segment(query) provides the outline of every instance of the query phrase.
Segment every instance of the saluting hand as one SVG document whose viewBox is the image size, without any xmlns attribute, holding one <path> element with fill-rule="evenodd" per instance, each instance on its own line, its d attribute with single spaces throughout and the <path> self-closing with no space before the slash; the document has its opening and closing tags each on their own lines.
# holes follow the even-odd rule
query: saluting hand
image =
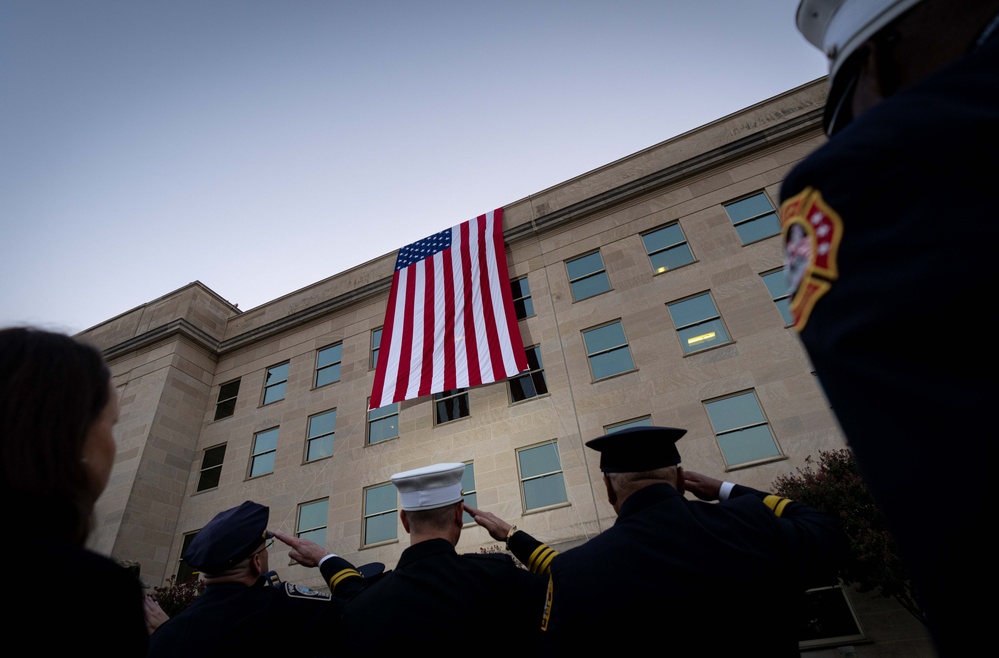
<svg viewBox="0 0 999 658">
<path fill-rule="evenodd" d="M 154 632 L 164 623 L 171 618 L 166 614 L 156 600 L 152 598 L 149 594 L 144 594 L 143 601 L 143 607 L 147 631 L 150 635 Z"/>
<path fill-rule="evenodd" d="M 689 491 L 701 500 L 710 501 L 718 500 L 722 483 L 722 481 L 699 473 L 684 470 L 683 473 L 683 478 L 685 490 Z"/>
<path fill-rule="evenodd" d="M 306 567 L 313 567 L 318 566 L 320 560 L 330 553 L 325 548 L 312 541 L 291 536 L 278 531 L 272 531 L 273 536 L 283 543 L 291 547 L 289 555 L 293 560 Z"/>
<path fill-rule="evenodd" d="M 491 537 L 499 541 L 506 541 L 509 532 L 512 526 L 494 514 L 476 509 L 464 503 L 464 510 L 473 518 L 476 523 L 487 530 Z"/>
</svg>

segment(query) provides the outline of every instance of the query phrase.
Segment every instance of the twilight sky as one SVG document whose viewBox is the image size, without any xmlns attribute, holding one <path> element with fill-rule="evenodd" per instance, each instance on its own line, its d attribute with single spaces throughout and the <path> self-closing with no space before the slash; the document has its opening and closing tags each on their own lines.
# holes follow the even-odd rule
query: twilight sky
<svg viewBox="0 0 999 658">
<path fill-rule="evenodd" d="M 125 0 L 1 0 L 0 19 L 0 326 L 28 323 L 70 332 L 80 331 L 198 279 L 244 311 L 484 212 L 514 201 L 826 74 L 825 60 L 794 29 L 795 0 L 546 0 L 522 1 L 175 0 L 151 3 Z"/>
</svg>

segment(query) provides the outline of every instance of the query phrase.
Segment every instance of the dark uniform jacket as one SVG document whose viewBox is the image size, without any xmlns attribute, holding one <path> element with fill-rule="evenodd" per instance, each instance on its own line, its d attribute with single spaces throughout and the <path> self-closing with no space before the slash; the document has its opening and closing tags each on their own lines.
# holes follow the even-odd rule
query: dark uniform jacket
<svg viewBox="0 0 999 658">
<path fill-rule="evenodd" d="M 716 504 L 688 501 L 668 483 L 645 487 L 626 498 L 614 526 L 577 548 L 559 554 L 521 531 L 509 540 L 512 551 L 535 571 L 551 573 L 550 600 L 545 619 L 544 643 L 558 655 L 583 655 L 597 643 L 623 651 L 642 649 L 665 655 L 798 656 L 795 608 L 807 586 L 827 575 L 841 546 L 841 533 L 834 519 L 800 503 L 736 486 L 729 501 Z"/>
<path fill-rule="evenodd" d="M 999 36 L 994 36 L 983 46 L 866 111 L 792 171 L 782 186 L 782 214 L 796 326 L 861 468 L 903 551 L 939 642 L 971 641 L 989 628 L 988 610 L 964 590 L 973 581 L 981 592 L 993 590 L 997 580 L 990 549 L 979 533 L 982 519 L 992 518 L 990 482 L 998 451 L 991 409 L 999 397 L 991 314 L 999 285 L 996 249 L 999 239 Z M 953 491 L 940 490 L 935 484 L 953 484 Z"/>
<path fill-rule="evenodd" d="M 363 579 L 344 559 L 335 557 L 326 560 L 322 566 L 324 577 L 344 572 L 352 574 L 338 583 L 333 596 L 286 583 L 270 586 L 263 576 L 251 587 L 238 583 L 223 583 L 207 585 L 204 593 L 188 608 L 168 621 L 151 636 L 149 654 L 151 658 L 169 657 L 190 658 L 231 656 L 238 657 L 284 653 L 292 647 L 296 656 L 316 656 L 330 653 L 333 641 L 338 637 L 344 600 L 363 587 Z"/>
<path fill-rule="evenodd" d="M 36 654 L 61 656 L 84 653 L 95 653 L 105 656 L 143 656 L 149 641 L 144 618 L 141 584 L 137 577 L 108 558 L 65 540 L 76 523 L 77 509 L 70 500 L 50 500 L 25 492 L 0 486 L 0 500 L 5 500 L 4 517 L 5 525 L 27 541 L 5 541 L 0 548 L 0 561 L 4 566 L 4 581 L 12 595 L 1 616 L 8 654 Z"/>
<path fill-rule="evenodd" d="M 543 608 L 546 579 L 517 567 L 509 556 L 496 554 L 458 555 L 451 543 L 444 539 L 433 539 L 412 545 L 403 552 L 396 567 L 349 602 L 344 615 L 344 628 L 348 646 L 354 654 L 375 656 L 412 654 L 414 649 L 432 650 L 436 653 L 459 651 L 462 644 L 473 654 L 487 656 L 533 655 L 537 645 L 540 619 Z"/>
<path fill-rule="evenodd" d="M 105 557 L 73 545 L 56 541 L 34 539 L 30 547 L 31 564 L 41 565 L 42 569 L 28 568 L 24 549 L 1 551 L 7 570 L 5 581 L 13 594 L 3 613 L 3 626 L 7 631 L 7 654 L 64 656 L 86 654 L 114 657 L 140 657 L 145 655 L 148 639 L 143 613 L 141 585 L 134 575 Z"/>
</svg>

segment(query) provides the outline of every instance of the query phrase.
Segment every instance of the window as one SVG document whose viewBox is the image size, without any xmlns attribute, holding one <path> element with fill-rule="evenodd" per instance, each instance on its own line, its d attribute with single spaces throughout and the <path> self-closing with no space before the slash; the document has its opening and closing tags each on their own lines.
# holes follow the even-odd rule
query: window
<svg viewBox="0 0 999 658">
<path fill-rule="evenodd" d="M 464 472 L 461 481 L 463 494 L 465 503 L 472 507 L 478 507 L 473 463 L 466 463 Z M 463 512 L 463 524 L 467 524 L 474 523 L 474 519 L 466 512 Z"/>
<path fill-rule="evenodd" d="M 263 405 L 279 401 L 284 399 L 289 367 L 289 363 L 286 363 L 274 366 L 267 369 L 267 374 L 265 379 Z"/>
<path fill-rule="evenodd" d="M 251 460 L 249 477 L 255 477 L 273 472 L 279 428 L 275 427 L 255 434 Z"/>
<path fill-rule="evenodd" d="M 434 394 L 435 406 L 435 424 L 441 424 L 467 417 L 470 413 L 467 393 L 464 388 L 463 389 L 449 390 Z"/>
<path fill-rule="evenodd" d="M 705 293 L 685 300 L 667 304 L 668 309 L 680 339 L 684 353 L 691 353 L 730 342 L 729 338 L 713 301 L 709 293 Z"/>
<path fill-rule="evenodd" d="M 583 331 L 583 337 L 593 379 L 598 380 L 635 369 L 621 322 L 616 321 L 607 325 Z"/>
<path fill-rule="evenodd" d="M 529 371 L 511 378 L 509 382 L 511 399 L 516 402 L 547 394 L 548 390 L 544 373 L 539 346 L 533 346 L 526 349 L 526 353 Z"/>
<path fill-rule="evenodd" d="M 336 409 L 309 417 L 308 424 L 308 432 L 306 454 L 306 463 L 331 456 L 333 452 L 336 420 Z"/>
<path fill-rule="evenodd" d="M 312 541 L 324 547 L 326 546 L 328 506 L 328 497 L 320 500 L 299 505 L 296 532 L 297 537 Z"/>
<path fill-rule="evenodd" d="M 195 531 L 184 535 L 181 548 L 177 575 L 175 583 L 185 583 L 197 577 L 201 572 L 184 561 L 183 556 L 187 551 L 199 531 Z"/>
<path fill-rule="evenodd" d="M 377 328 L 371 332 L 370 369 L 376 369 L 378 357 L 382 332 L 382 328 Z"/>
<path fill-rule="evenodd" d="M 743 243 L 748 244 L 780 233 L 781 226 L 773 206 L 764 193 L 760 192 L 754 195 L 724 206 L 727 213 L 734 225 Z"/>
<path fill-rule="evenodd" d="M 610 290 L 610 284 L 605 271 L 600 252 L 598 251 L 566 262 L 566 266 L 574 300 L 579 301 Z"/>
<path fill-rule="evenodd" d="M 397 503 L 397 495 L 395 485 L 388 483 L 364 489 L 364 535 L 362 539 L 362 545 L 369 545 L 397 539 L 397 525 L 396 521 Z"/>
<path fill-rule="evenodd" d="M 792 324 L 793 318 L 790 308 L 790 294 L 787 288 L 787 281 L 785 275 L 784 268 L 761 275 L 762 278 L 772 298 L 783 318 L 786 326 Z"/>
<path fill-rule="evenodd" d="M 803 651 L 823 647 L 830 647 L 856 643 L 867 639 L 853 607 L 840 585 L 808 589 L 799 604 L 798 623 L 799 649 Z"/>
<path fill-rule="evenodd" d="M 674 223 L 642 235 L 642 239 L 653 268 L 656 273 L 661 273 L 693 262 L 694 259 L 683 233 L 678 223 Z"/>
<path fill-rule="evenodd" d="M 511 281 L 511 288 L 516 317 L 521 320 L 535 315 L 531 293 L 527 277 L 522 277 Z"/>
<path fill-rule="evenodd" d="M 337 344 L 318 350 L 316 368 L 315 387 L 320 387 L 340 381 L 340 373 L 342 357 L 342 342 Z"/>
<path fill-rule="evenodd" d="M 567 502 L 567 498 L 556 440 L 541 445 L 518 450 L 518 462 L 520 474 L 522 496 L 525 512 Z"/>
<path fill-rule="evenodd" d="M 222 445 L 206 448 L 203 455 L 199 479 L 196 491 L 198 492 L 214 488 L 219 484 L 222 466 L 226 449 L 226 443 Z"/>
<path fill-rule="evenodd" d="M 393 403 L 368 411 L 368 444 L 372 444 L 398 437 L 398 403 Z"/>
<path fill-rule="evenodd" d="M 234 412 L 240 384 L 240 380 L 238 379 L 221 385 L 219 391 L 214 420 L 218 420 L 232 416 Z"/>
<path fill-rule="evenodd" d="M 754 392 L 750 391 L 704 403 L 722 453 L 728 467 L 739 465 L 782 456 Z"/>
<path fill-rule="evenodd" d="M 646 416 L 646 417 L 605 426 L 604 429 L 606 434 L 628 429 L 640 427 L 651 427 L 652 425 L 651 417 Z"/>
</svg>

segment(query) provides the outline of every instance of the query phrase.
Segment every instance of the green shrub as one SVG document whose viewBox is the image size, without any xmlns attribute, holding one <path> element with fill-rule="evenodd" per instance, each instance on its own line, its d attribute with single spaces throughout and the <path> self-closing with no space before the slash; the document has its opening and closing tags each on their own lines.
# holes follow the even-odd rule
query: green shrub
<svg viewBox="0 0 999 658">
<path fill-rule="evenodd" d="M 205 584 L 196 576 L 186 582 L 177 583 L 175 577 L 171 575 L 167 585 L 160 587 L 154 587 L 151 596 L 160 606 L 167 615 L 174 617 L 193 603 L 204 591 Z"/>
<path fill-rule="evenodd" d="M 844 582 L 854 584 L 860 592 L 874 591 L 886 597 L 893 597 L 907 610 L 925 624 L 925 619 L 917 603 L 908 573 L 898 553 L 895 541 L 888 530 L 883 517 L 858 469 L 852 452 L 847 449 L 820 452 L 817 463 L 809 455 L 804 469 L 798 469 L 796 474 L 777 478 L 774 483 L 774 491 L 782 496 L 803 502 L 837 518 L 841 524 L 848 540 L 848 555 L 837 573 Z"/>
</svg>

